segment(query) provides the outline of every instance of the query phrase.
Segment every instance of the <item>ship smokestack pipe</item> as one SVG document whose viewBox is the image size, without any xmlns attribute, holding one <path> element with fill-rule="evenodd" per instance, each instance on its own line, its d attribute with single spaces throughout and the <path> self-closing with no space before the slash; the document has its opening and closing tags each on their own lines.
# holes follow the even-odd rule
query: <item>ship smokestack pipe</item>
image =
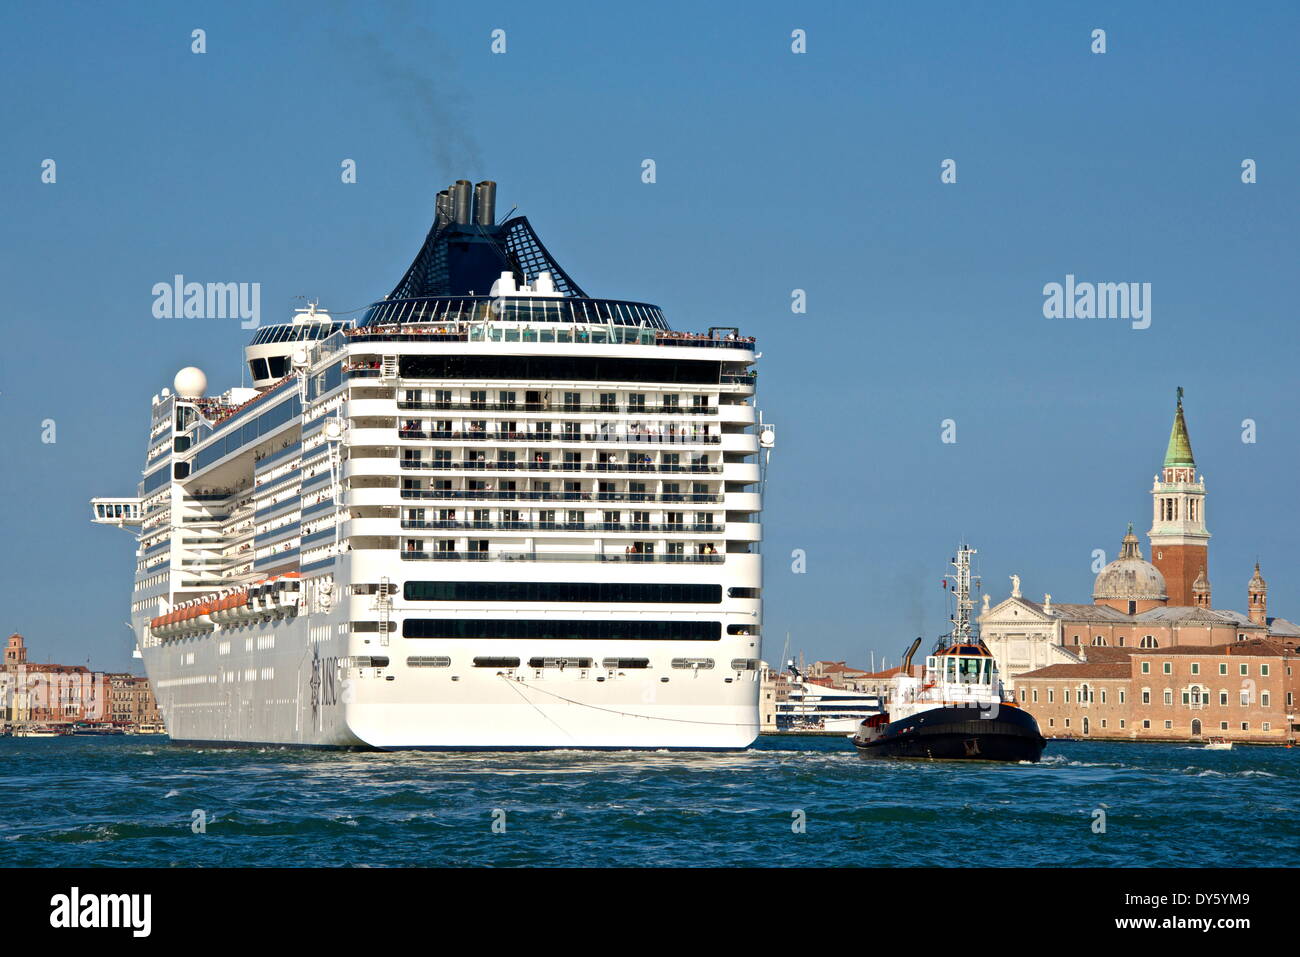
<svg viewBox="0 0 1300 957">
<path fill-rule="evenodd" d="M 902 674 L 910 674 L 912 658 L 921 643 L 922 639 L 918 636 L 910 646 L 904 656 L 902 664 Z"/>
<path fill-rule="evenodd" d="M 441 226 L 454 220 L 453 207 L 450 190 L 442 190 L 437 194 L 436 203 L 436 225 Z"/>
<path fill-rule="evenodd" d="M 496 183 L 492 181 L 481 181 L 475 188 L 475 199 L 474 222 L 480 225 L 491 226 L 495 224 L 495 203 Z"/>
<path fill-rule="evenodd" d="M 471 219 L 472 191 L 472 184 L 467 180 L 458 180 L 451 188 L 453 207 L 454 221 L 458 224 L 469 224 Z"/>
</svg>

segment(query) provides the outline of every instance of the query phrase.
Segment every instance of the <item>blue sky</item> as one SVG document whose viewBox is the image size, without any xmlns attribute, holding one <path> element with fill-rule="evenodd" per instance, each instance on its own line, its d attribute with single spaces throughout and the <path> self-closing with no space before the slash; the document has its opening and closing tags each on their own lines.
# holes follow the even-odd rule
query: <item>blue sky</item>
<svg viewBox="0 0 1300 957">
<path fill-rule="evenodd" d="M 1300 619 L 1295 476 L 1300 467 L 1294 279 L 1300 168 L 1294 3 L 1008 4 L 170 4 L 6 6 L 0 13 L 0 243 L 6 348 L 0 352 L 0 434 L 6 450 L 0 558 L 0 629 L 24 632 L 39 659 L 128 666 L 131 537 L 87 522 L 89 496 L 132 493 L 143 458 L 149 399 L 185 364 L 204 367 L 213 392 L 238 383 L 245 333 L 235 321 L 153 319 L 151 286 L 181 273 L 194 280 L 261 282 L 264 322 L 287 317 L 301 295 L 343 312 L 384 295 L 407 267 L 431 221 L 434 193 L 455 178 L 498 180 L 500 212 L 518 204 L 559 260 L 590 293 L 659 302 L 679 329 L 737 324 L 760 339 L 760 406 L 780 430 L 767 484 L 766 657 L 777 660 L 786 639 L 811 657 L 896 659 L 913 635 L 944 632 L 948 608 L 939 582 L 959 537 L 973 542 L 988 591 L 1000 598 L 1017 572 L 1028 595 L 1089 601 L 1094 548 L 1114 556 L 1127 522 L 1150 527 L 1150 486 L 1168 435 L 1176 386 L 1184 386 L 1193 447 L 1207 484 L 1215 606 L 1242 609 L 1254 560 L 1262 561 L 1272 614 Z M 1042 287 L 1065 278 L 1152 283 L 1152 323 L 1044 318 Z M 359 182 L 341 184 L 340 162 L 355 159 Z M 807 290 L 808 313 L 791 314 L 794 288 Z M 807 30 L 807 54 L 790 52 L 793 29 Z M 642 159 L 657 161 L 657 183 L 640 182 Z M 1257 161 L 1258 183 L 1240 182 L 1244 158 Z M 1094 28 L 1106 30 L 1107 53 L 1089 52 Z M 957 183 L 940 183 L 940 163 L 956 160 Z M 940 442 L 942 420 L 957 421 L 957 443 Z M 43 159 L 57 161 L 57 183 L 40 182 Z M 793 549 L 807 551 L 807 573 L 790 572 Z M 206 30 L 207 53 L 190 52 L 193 29 Z M 492 54 L 490 33 L 506 30 L 507 53 Z M 43 420 L 57 422 L 57 442 L 41 443 Z M 1240 441 L 1246 418 L 1256 421 L 1257 442 Z"/>
</svg>

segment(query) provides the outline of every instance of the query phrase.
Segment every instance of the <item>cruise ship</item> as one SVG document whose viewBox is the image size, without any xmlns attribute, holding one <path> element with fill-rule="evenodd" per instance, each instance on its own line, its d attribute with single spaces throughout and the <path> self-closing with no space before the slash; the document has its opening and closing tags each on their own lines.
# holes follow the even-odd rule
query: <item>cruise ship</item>
<svg viewBox="0 0 1300 957">
<path fill-rule="evenodd" d="M 152 401 L 144 466 L 135 496 L 92 499 L 92 521 L 129 529 L 138 541 L 130 622 L 169 733 L 173 741 L 385 749 L 740 749 L 757 737 L 762 600 L 760 507 L 764 469 L 776 436 L 755 407 L 755 342 L 733 326 L 676 332 L 655 304 L 588 296 L 552 257 L 524 215 L 496 221 L 495 183 L 459 181 L 437 195 L 435 220 L 416 258 L 391 293 L 349 321 L 314 305 L 256 331 L 243 353 L 251 385 L 209 394 L 204 371 L 186 367 Z"/>
</svg>

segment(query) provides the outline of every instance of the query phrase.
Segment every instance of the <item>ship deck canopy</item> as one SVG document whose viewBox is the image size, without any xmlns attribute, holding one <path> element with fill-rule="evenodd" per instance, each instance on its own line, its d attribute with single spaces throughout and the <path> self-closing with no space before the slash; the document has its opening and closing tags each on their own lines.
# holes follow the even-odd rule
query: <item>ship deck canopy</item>
<svg viewBox="0 0 1300 957">
<path fill-rule="evenodd" d="M 538 296 L 498 297 L 485 296 L 434 296 L 383 300 L 370 306 L 359 326 L 401 325 L 430 323 L 435 325 L 477 322 L 574 323 L 639 327 L 666 331 L 670 328 L 661 309 L 652 304 L 621 300 L 578 297 L 544 297 Z"/>
</svg>

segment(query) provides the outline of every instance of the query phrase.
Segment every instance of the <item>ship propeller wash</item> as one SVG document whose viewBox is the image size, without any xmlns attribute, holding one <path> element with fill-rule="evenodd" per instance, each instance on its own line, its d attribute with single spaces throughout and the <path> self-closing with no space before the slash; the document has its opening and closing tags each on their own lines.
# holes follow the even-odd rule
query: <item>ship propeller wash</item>
<svg viewBox="0 0 1300 957">
<path fill-rule="evenodd" d="M 760 508 L 763 471 L 776 434 L 755 408 L 755 342 L 728 325 L 693 334 L 673 331 L 659 306 L 590 296 L 558 265 L 523 215 L 497 222 L 495 183 L 460 181 L 437 195 L 434 225 L 398 285 L 354 322 L 309 305 L 283 323 L 260 327 L 243 353 L 252 386 L 208 394 L 206 374 L 190 366 L 152 401 L 143 477 L 134 496 L 91 500 L 94 522 L 131 529 L 137 540 L 130 622 L 168 730 L 173 740 L 390 749 L 594 748 L 738 749 L 757 737 L 761 604 Z"/>
</svg>

